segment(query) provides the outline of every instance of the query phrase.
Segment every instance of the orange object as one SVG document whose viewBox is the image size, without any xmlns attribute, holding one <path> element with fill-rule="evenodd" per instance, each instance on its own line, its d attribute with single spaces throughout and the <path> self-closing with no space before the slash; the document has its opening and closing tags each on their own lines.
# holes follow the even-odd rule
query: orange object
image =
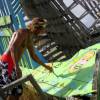
<svg viewBox="0 0 100 100">
<path fill-rule="evenodd" d="M 6 54 L 3 54 L 0 58 L 1 61 L 9 63 L 8 64 L 8 74 L 11 75 L 14 65 L 14 64 L 13 60 L 11 56 Z"/>
</svg>

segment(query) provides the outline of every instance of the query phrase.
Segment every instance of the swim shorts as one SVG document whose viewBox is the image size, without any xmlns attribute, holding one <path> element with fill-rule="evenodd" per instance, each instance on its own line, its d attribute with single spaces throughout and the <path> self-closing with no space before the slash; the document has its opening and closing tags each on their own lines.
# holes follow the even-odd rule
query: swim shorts
<svg viewBox="0 0 100 100">
<path fill-rule="evenodd" d="M 9 77 L 8 68 L 8 63 L 3 61 L 0 61 L 0 87 L 1 87 L 10 83 L 17 79 L 16 70 L 13 68 L 12 72 Z M 23 91 L 22 85 L 19 85 L 15 87 L 11 90 L 7 90 L 5 93 L 5 95 L 13 95 L 14 96 L 21 95 Z"/>
</svg>

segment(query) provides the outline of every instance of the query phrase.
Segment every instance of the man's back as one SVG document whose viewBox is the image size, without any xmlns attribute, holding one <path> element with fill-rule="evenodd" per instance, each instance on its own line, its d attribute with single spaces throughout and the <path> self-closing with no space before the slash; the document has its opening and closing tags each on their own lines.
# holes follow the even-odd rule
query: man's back
<svg viewBox="0 0 100 100">
<path fill-rule="evenodd" d="M 14 49 L 14 53 L 16 61 L 18 62 L 20 59 L 23 53 L 27 47 L 27 45 L 30 43 L 28 42 L 33 40 L 32 39 L 31 37 L 33 36 L 30 36 L 30 31 L 27 29 L 19 29 L 18 31 L 14 32 L 10 41 L 9 44 L 8 48 L 5 53 L 10 53 L 8 54 L 12 53 L 10 51 L 12 47 Z"/>
</svg>

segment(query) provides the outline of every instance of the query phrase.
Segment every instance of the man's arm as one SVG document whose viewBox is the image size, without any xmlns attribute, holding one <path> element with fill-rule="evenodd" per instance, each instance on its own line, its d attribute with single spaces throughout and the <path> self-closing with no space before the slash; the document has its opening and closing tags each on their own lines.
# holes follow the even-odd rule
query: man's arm
<svg viewBox="0 0 100 100">
<path fill-rule="evenodd" d="M 15 69 L 16 69 L 17 74 L 17 78 L 23 77 L 22 76 L 22 72 L 18 64 L 18 63 L 15 58 L 14 49 L 16 48 L 12 47 L 10 50 L 12 59 L 13 59 Z"/>
<path fill-rule="evenodd" d="M 53 71 L 52 67 L 49 66 L 43 63 L 38 57 L 35 53 L 34 49 L 33 48 L 32 42 L 29 42 L 28 46 L 27 47 L 27 48 L 32 59 L 34 60 L 39 64 L 43 66 L 50 71 Z"/>
<path fill-rule="evenodd" d="M 9 44 L 9 47 L 10 49 L 12 60 L 13 58 L 14 66 L 16 69 L 17 74 L 17 78 L 20 78 L 22 75 L 21 69 L 19 67 L 18 62 L 16 62 L 14 51 L 15 51 L 18 38 L 18 33 L 17 32 L 13 32 L 15 33 L 13 34 Z"/>
<path fill-rule="evenodd" d="M 15 67 L 16 65 L 15 54 L 14 53 L 16 46 L 17 42 L 16 41 L 18 38 L 18 33 L 16 32 L 14 32 L 9 43 L 9 47 L 11 54 L 11 56 L 13 60 L 14 64 Z"/>
</svg>

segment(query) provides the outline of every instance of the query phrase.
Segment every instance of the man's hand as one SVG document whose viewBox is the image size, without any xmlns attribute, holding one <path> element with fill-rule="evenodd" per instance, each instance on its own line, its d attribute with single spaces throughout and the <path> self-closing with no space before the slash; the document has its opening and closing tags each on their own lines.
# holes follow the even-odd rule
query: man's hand
<svg viewBox="0 0 100 100">
<path fill-rule="evenodd" d="M 53 72 L 52 64 L 50 63 L 46 63 L 45 66 L 45 68 L 49 70 L 51 72 Z"/>
</svg>

